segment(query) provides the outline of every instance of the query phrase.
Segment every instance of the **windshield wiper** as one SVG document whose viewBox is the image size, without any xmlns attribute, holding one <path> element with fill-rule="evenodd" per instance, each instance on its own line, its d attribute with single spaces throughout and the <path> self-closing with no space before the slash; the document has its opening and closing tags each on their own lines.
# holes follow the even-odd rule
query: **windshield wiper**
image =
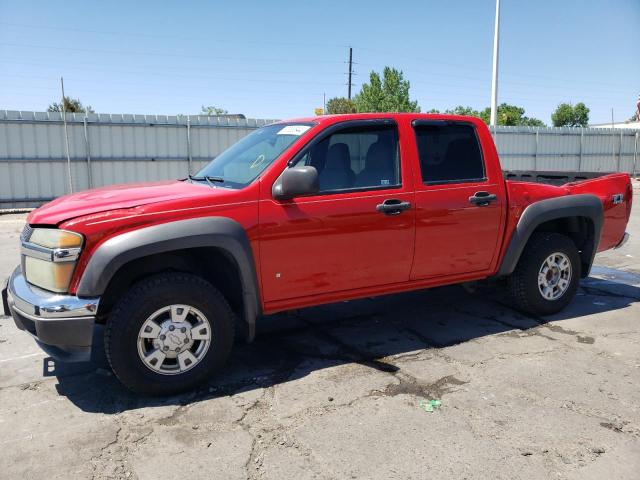
<svg viewBox="0 0 640 480">
<path fill-rule="evenodd" d="M 214 176 L 206 176 L 199 177 L 193 176 L 189 174 L 188 179 L 192 181 L 200 181 L 205 180 L 212 188 L 216 188 L 215 187 L 212 182 L 224 183 L 224 179 L 222 177 Z"/>
</svg>

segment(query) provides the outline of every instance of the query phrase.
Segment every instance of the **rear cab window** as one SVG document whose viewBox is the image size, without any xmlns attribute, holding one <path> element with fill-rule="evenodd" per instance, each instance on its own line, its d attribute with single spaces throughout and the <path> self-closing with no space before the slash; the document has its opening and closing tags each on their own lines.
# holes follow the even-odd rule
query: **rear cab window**
<svg viewBox="0 0 640 480">
<path fill-rule="evenodd" d="M 422 179 L 424 184 L 429 185 L 456 183 L 466 183 L 486 181 L 486 172 L 481 148 L 475 127 L 471 123 L 461 122 L 439 121 L 414 121 L 413 126 L 416 138 Z"/>
</svg>

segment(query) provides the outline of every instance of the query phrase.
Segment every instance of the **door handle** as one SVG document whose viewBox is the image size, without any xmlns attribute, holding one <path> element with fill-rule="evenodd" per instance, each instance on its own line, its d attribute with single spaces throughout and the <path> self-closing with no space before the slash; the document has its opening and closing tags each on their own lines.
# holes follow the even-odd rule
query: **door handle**
<svg viewBox="0 0 640 480">
<path fill-rule="evenodd" d="M 469 202 L 478 206 L 487 206 L 493 201 L 497 200 L 497 195 L 484 191 L 477 191 L 474 195 L 469 197 Z"/>
<path fill-rule="evenodd" d="M 411 208 L 411 202 L 404 202 L 398 199 L 389 199 L 376 206 L 376 210 L 387 215 L 398 215 L 403 211 Z"/>
</svg>

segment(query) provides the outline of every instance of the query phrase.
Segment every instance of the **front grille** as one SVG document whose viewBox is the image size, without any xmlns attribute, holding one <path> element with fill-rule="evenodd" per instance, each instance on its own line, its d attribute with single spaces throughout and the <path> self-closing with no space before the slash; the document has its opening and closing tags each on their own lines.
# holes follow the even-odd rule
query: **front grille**
<svg viewBox="0 0 640 480">
<path fill-rule="evenodd" d="M 33 228 L 28 224 L 26 224 L 21 233 L 20 238 L 21 242 L 27 242 L 29 239 L 33 231 Z"/>
</svg>

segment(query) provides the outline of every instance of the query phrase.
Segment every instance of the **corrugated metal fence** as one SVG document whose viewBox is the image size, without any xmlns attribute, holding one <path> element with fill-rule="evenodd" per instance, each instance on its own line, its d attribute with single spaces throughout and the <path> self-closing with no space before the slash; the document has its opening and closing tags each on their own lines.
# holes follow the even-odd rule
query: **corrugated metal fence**
<svg viewBox="0 0 640 480">
<path fill-rule="evenodd" d="M 620 172 L 635 173 L 638 154 L 638 131 L 629 129 L 580 128 L 498 127 L 493 134 L 504 170 L 565 171 L 590 172 Z"/>
<path fill-rule="evenodd" d="M 67 114 L 72 180 L 74 191 L 110 184 L 185 177 L 188 172 L 196 172 L 206 163 L 250 131 L 273 121 L 200 116 L 165 116 L 98 114 Z M 61 113 L 0 111 L 0 208 L 35 206 L 68 192 L 68 182 L 64 127 Z M 582 171 L 634 171 L 638 155 L 638 139 L 636 130 L 508 127 L 498 127 L 494 133 L 504 170 Z"/>
<path fill-rule="evenodd" d="M 68 113 L 67 118 L 72 183 L 74 191 L 111 184 L 179 178 L 199 170 L 214 157 L 251 131 L 274 121 L 223 117 L 191 116 L 164 116 L 113 114 L 78 114 Z M 64 126 L 61 113 L 10 111 L 0 111 L 0 208 L 7 208 L 35 206 L 68 192 L 69 188 Z"/>
</svg>

